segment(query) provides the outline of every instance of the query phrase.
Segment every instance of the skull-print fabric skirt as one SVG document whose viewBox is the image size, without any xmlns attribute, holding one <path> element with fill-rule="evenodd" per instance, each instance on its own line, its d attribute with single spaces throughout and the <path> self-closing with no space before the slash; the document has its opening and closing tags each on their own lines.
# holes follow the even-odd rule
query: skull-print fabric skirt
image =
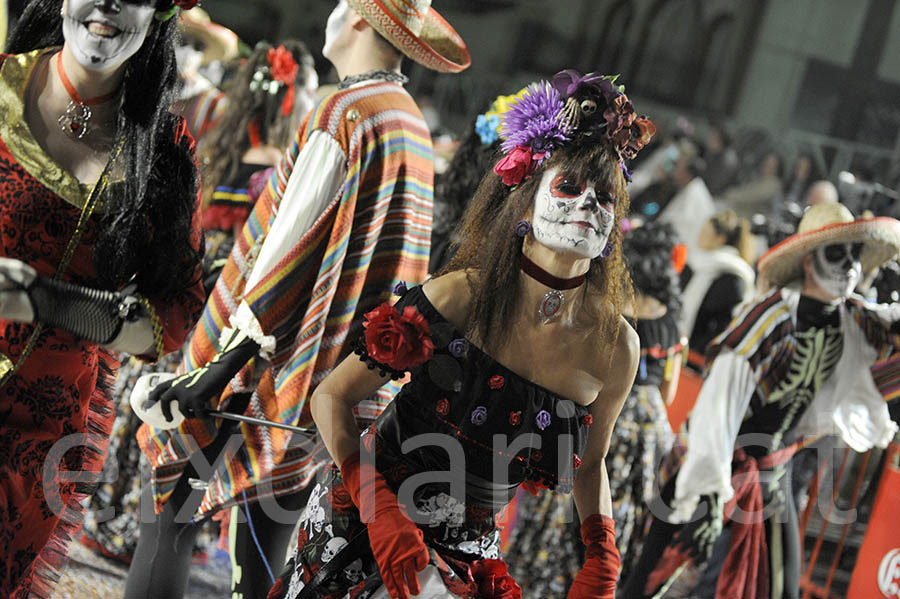
<svg viewBox="0 0 900 599">
<path fill-rule="evenodd" d="M 328 599 L 375 599 L 383 594 L 383 583 L 370 547 L 366 527 L 342 482 L 339 468 L 332 466 L 323 472 L 313 490 L 301 520 L 297 542 L 290 559 L 269 593 L 268 599 L 303 599 L 309 597 Z M 477 599 L 477 586 L 472 579 L 469 566 L 479 559 L 499 559 L 499 532 L 493 525 L 493 513 L 488 509 L 458 502 L 436 485 L 424 485 L 414 497 L 420 523 L 424 513 L 428 518 L 421 525 L 430 554 L 430 562 L 425 571 L 419 573 L 420 582 L 436 596 Z M 396 467 L 382 473 L 389 483 L 406 477 L 411 473 L 399 463 Z"/>
</svg>

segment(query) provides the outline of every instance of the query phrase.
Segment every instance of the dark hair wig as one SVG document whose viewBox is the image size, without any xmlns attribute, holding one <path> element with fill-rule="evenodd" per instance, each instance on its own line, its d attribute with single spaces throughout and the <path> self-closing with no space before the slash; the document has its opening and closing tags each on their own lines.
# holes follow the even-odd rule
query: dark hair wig
<svg viewBox="0 0 900 599">
<path fill-rule="evenodd" d="M 278 148 L 286 148 L 291 142 L 304 115 L 297 109 L 306 92 L 311 73 L 315 73 L 313 57 L 302 42 L 295 40 L 285 40 L 282 45 L 290 52 L 300 67 L 294 84 L 295 92 L 295 110 L 286 117 L 281 113 L 281 105 L 288 88 L 282 85 L 275 95 L 261 88 L 251 91 L 250 85 L 256 72 L 268 64 L 268 53 L 272 46 L 264 42 L 260 42 L 225 89 L 227 106 L 219 124 L 201 144 L 204 188 L 204 202 L 207 202 L 216 186 L 236 175 L 243 156 L 251 146 L 249 127 L 254 121 L 258 126 L 260 138 L 264 144 Z"/>
<path fill-rule="evenodd" d="M 118 288 L 133 280 L 140 294 L 169 299 L 197 280 L 200 252 L 192 244 L 192 221 L 196 208 L 199 180 L 190 139 L 176 140 L 179 118 L 170 112 L 177 76 L 174 46 L 177 18 L 164 21 L 153 20 L 143 46 L 126 62 L 114 146 L 123 145 L 114 172 L 123 174 L 122 180 L 108 186 L 101 200 L 106 208 L 99 220 L 95 259 L 100 284 L 107 289 Z M 8 53 L 23 53 L 42 48 L 63 45 L 61 0 L 31 0 L 8 41 Z M 172 0 L 155 0 L 154 8 L 164 10 L 172 6 Z"/>
<path fill-rule="evenodd" d="M 504 327 L 508 325 L 521 295 L 519 288 L 519 268 L 523 239 L 514 234 L 514 226 L 533 207 L 534 195 L 545 171 L 550 168 L 557 167 L 582 179 L 608 183 L 617 198 L 615 209 L 616 219 L 610 238 L 614 248 L 608 257 L 592 259 L 579 308 L 600 325 L 601 333 L 614 337 L 618 331 L 618 320 L 626 303 L 632 299 L 631 282 L 622 257 L 620 221 L 628 211 L 629 203 L 624 176 L 619 167 L 619 157 L 605 144 L 580 144 L 575 142 L 552 153 L 529 179 L 512 189 L 503 184 L 500 177 L 490 171 L 485 175 L 461 222 L 459 233 L 461 241 L 456 256 L 440 273 L 462 270 L 477 271 L 481 276 L 469 278 L 473 294 L 473 318 L 468 324 L 468 332 L 483 343 L 501 345 L 510 339 Z"/>
<path fill-rule="evenodd" d="M 677 236 L 673 228 L 668 224 L 653 221 L 626 233 L 622 247 L 636 293 L 653 298 L 665 305 L 669 313 L 676 318 L 681 306 L 681 299 L 678 274 L 673 263 L 673 249 L 678 242 Z"/>
<path fill-rule="evenodd" d="M 494 162 L 500 158 L 497 152 L 500 146 L 499 140 L 489 144 L 483 144 L 480 137 L 473 127 L 460 142 L 446 171 L 442 174 L 435 177 L 435 202 L 444 204 L 447 210 L 442 223 L 435 219 L 434 230 L 438 232 L 444 232 L 456 225 L 481 182 L 486 170 L 492 167 Z"/>
</svg>

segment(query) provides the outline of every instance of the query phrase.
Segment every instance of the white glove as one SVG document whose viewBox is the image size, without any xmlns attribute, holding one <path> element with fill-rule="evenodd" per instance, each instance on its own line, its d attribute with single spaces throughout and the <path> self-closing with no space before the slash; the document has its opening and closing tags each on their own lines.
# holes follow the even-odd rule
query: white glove
<svg viewBox="0 0 900 599">
<path fill-rule="evenodd" d="M 17 259 L 0 257 L 0 318 L 13 321 L 31 323 L 34 319 L 34 310 L 26 290 L 33 282 L 38 275 L 32 267 Z"/>
</svg>

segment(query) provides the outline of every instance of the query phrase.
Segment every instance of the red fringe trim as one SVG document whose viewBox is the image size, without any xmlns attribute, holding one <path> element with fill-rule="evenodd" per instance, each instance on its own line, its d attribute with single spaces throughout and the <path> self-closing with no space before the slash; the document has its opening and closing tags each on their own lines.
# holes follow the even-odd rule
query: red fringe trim
<svg viewBox="0 0 900 599">
<path fill-rule="evenodd" d="M 66 563 L 70 543 L 78 537 L 84 518 L 81 502 L 92 494 L 97 485 L 106 457 L 110 434 L 115 414 L 113 409 L 112 390 L 115 376 L 112 364 L 117 364 L 115 359 L 105 348 L 99 348 L 98 369 L 96 385 L 90 399 L 82 456 L 81 471 L 94 473 L 91 481 L 74 483 L 74 491 L 68 498 L 65 511 L 50 538 L 33 563 L 31 572 L 11 596 L 16 599 L 49 599 Z"/>
<path fill-rule="evenodd" d="M 204 230 L 215 230 L 231 231 L 235 225 L 241 225 L 246 221 L 250 214 L 251 206 L 234 206 L 210 205 L 203 211 L 202 226 Z"/>
</svg>

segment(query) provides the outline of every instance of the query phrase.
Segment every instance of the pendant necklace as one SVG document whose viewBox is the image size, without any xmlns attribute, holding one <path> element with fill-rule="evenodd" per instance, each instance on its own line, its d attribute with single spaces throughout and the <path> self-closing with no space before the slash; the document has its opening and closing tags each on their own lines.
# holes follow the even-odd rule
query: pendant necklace
<svg viewBox="0 0 900 599">
<path fill-rule="evenodd" d="M 88 123 L 92 115 L 91 106 L 104 103 L 115 97 L 116 92 L 106 94 L 85 100 L 82 99 L 66 74 L 62 62 L 62 51 L 57 54 L 56 68 L 60 79 L 70 98 L 65 114 L 61 115 L 57 121 L 62 131 L 72 138 L 78 140 L 82 139 L 88 132 Z"/>
<path fill-rule="evenodd" d="M 520 262 L 521 270 L 527 275 L 552 289 L 545 294 L 538 307 L 538 311 L 542 324 L 546 324 L 560 314 L 565 298 L 564 291 L 578 287 L 586 280 L 586 273 L 567 279 L 557 277 L 548 272 L 531 260 L 522 252 Z"/>
</svg>

